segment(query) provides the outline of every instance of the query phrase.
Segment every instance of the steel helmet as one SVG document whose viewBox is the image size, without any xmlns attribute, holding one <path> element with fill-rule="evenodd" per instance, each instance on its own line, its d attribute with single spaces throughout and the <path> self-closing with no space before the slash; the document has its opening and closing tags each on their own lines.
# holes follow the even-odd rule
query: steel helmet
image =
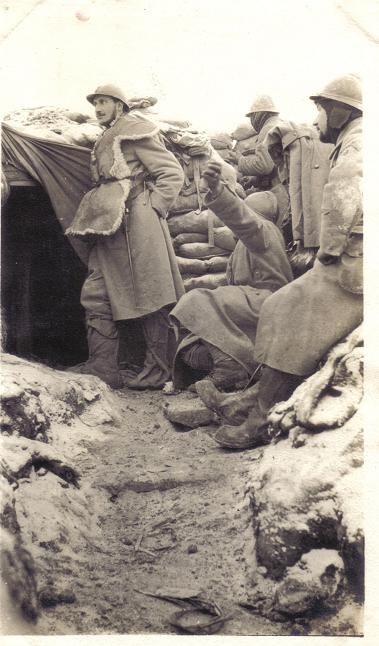
<svg viewBox="0 0 379 646">
<path fill-rule="evenodd" d="M 267 95 L 261 95 L 256 98 L 250 108 L 249 112 L 244 116 L 250 117 L 252 113 L 263 112 L 270 112 L 279 113 L 279 111 L 275 105 L 271 97 Z"/>
<path fill-rule="evenodd" d="M 312 100 L 316 101 L 322 98 L 334 100 L 358 109 L 362 111 L 362 96 L 361 79 L 357 76 L 353 74 L 348 74 L 339 77 L 331 81 L 317 94 L 309 97 Z"/>
<path fill-rule="evenodd" d="M 257 212 L 264 218 L 273 222 L 277 221 L 278 211 L 278 202 L 276 196 L 270 191 L 266 191 L 262 192 L 252 193 L 244 200 L 248 207 Z"/>
<path fill-rule="evenodd" d="M 129 109 L 129 103 L 122 90 L 118 86 L 111 84 L 106 84 L 101 86 L 97 87 L 94 93 L 90 94 L 86 97 L 89 102 L 93 104 L 95 97 L 101 95 L 110 97 L 114 99 L 122 101 Z"/>
</svg>

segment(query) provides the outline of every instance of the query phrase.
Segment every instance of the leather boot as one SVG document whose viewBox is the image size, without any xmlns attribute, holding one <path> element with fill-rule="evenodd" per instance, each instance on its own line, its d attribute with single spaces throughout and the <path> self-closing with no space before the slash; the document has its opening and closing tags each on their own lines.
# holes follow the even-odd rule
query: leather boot
<svg viewBox="0 0 379 646">
<path fill-rule="evenodd" d="M 71 372 L 97 376 L 114 389 L 123 388 L 123 381 L 118 366 L 118 350 L 119 342 L 117 330 L 114 321 L 103 319 L 89 319 L 87 323 L 88 327 L 87 332 L 87 337 L 89 352 L 89 357 L 87 361 L 78 365 L 66 369 Z"/>
<path fill-rule="evenodd" d="M 204 341 L 202 341 L 212 358 L 213 366 L 206 379 L 211 381 L 218 388 L 222 390 L 235 389 L 241 384 L 246 384 L 248 379 L 248 375 L 245 369 L 236 361 L 213 345 Z"/>
<path fill-rule="evenodd" d="M 217 443 L 226 448 L 235 449 L 245 449 L 252 448 L 266 444 L 270 442 L 270 438 L 268 430 L 267 416 L 270 410 L 275 403 L 286 400 L 293 392 L 302 380 L 299 376 L 289 374 L 264 366 L 258 386 L 258 392 L 255 406 L 250 411 L 246 420 L 239 426 L 221 426 L 214 438 Z"/>
<path fill-rule="evenodd" d="M 223 393 L 218 390 L 210 379 L 205 378 L 195 384 L 196 391 L 200 398 L 206 406 L 229 424 L 238 426 L 246 419 L 250 411 L 255 405 L 258 392 L 258 383 L 257 383 L 243 391 L 228 393 Z"/>
<path fill-rule="evenodd" d="M 170 378 L 171 373 L 168 360 L 169 324 L 167 311 L 164 308 L 143 318 L 142 323 L 147 349 L 143 368 L 134 379 L 126 379 L 124 382 L 129 388 L 139 390 L 151 389 L 156 390 L 161 389 Z"/>
<path fill-rule="evenodd" d="M 184 350 L 182 351 L 181 356 L 182 359 L 186 365 L 195 370 L 202 371 L 209 373 L 212 369 L 213 363 L 211 355 L 208 349 L 201 340 L 197 340 Z"/>
</svg>

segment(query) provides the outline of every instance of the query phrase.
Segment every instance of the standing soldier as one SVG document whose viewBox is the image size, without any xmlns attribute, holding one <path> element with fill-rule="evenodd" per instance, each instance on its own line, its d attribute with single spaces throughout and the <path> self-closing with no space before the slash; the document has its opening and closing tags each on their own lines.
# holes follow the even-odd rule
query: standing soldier
<svg viewBox="0 0 379 646">
<path fill-rule="evenodd" d="M 113 85 L 103 85 L 86 97 L 95 108 L 96 116 L 104 131 L 95 144 L 91 160 L 91 173 L 95 186 L 83 198 L 71 226 L 65 233 L 93 240 L 88 261 L 88 276 L 82 288 L 81 302 L 86 311 L 88 334 L 89 359 L 74 371 L 97 375 L 113 388 L 121 387 L 123 382 L 118 365 L 118 321 L 137 319 L 141 320 L 147 350 L 143 369 L 138 375 L 126 382 L 128 386 L 140 389 L 149 388 L 160 388 L 169 377 L 168 355 L 168 306 L 173 305 L 184 292 L 166 221 L 167 212 L 178 195 L 183 183 L 183 171 L 173 155 L 166 149 L 159 135 L 159 128 L 149 120 L 130 112 L 127 99 L 121 89 Z"/>
<path fill-rule="evenodd" d="M 279 126 L 282 122 L 279 116 L 279 112 L 271 97 L 267 95 L 263 95 L 257 97 L 251 106 L 249 111 L 246 115 L 250 120 L 252 126 L 258 134 L 253 148 L 244 151 L 241 156 L 238 163 L 238 170 L 241 175 L 246 176 L 251 176 L 252 183 L 254 187 L 260 190 L 268 190 L 274 185 L 279 183 L 276 168 L 265 143 L 263 143 L 267 135 L 272 128 Z"/>
<path fill-rule="evenodd" d="M 313 268 L 299 278 L 276 292 L 265 301 L 260 313 L 255 344 L 255 359 L 263 366 L 257 394 L 245 397 L 240 412 L 245 414 L 246 420 L 241 426 L 223 426 L 214 437 L 220 445 L 230 448 L 249 448 L 268 442 L 267 414 L 274 403 L 287 399 L 301 380 L 315 372 L 320 361 L 332 346 L 356 328 L 363 319 L 362 251 L 363 243 L 363 219 L 361 186 L 362 170 L 362 100 L 360 79 L 354 75 L 346 75 L 331 81 L 320 93 L 309 97 L 316 102 L 318 113 L 316 123 L 321 141 L 334 144 L 328 181 L 324 188 L 321 215 L 320 247 Z M 202 395 L 208 405 L 221 409 L 223 402 L 211 386 Z"/>
</svg>

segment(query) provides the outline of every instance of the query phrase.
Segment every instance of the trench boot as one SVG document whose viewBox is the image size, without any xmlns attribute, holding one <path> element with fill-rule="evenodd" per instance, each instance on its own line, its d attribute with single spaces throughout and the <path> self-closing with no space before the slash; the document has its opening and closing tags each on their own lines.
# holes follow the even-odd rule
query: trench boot
<svg viewBox="0 0 379 646">
<path fill-rule="evenodd" d="M 195 370 L 208 373 L 212 370 L 213 364 L 212 358 L 209 351 L 202 341 L 199 339 L 192 344 L 181 352 L 181 357 L 184 363 L 191 368 Z"/>
<path fill-rule="evenodd" d="M 203 341 L 202 342 L 208 351 L 212 359 L 212 369 L 207 376 L 206 379 L 211 381 L 216 387 L 222 390 L 230 390 L 238 387 L 241 383 L 246 384 L 248 377 L 246 370 L 236 361 L 213 345 L 207 342 Z"/>
<path fill-rule="evenodd" d="M 228 393 L 220 392 L 210 379 L 206 378 L 194 384 L 196 391 L 200 398 L 206 406 L 229 424 L 237 426 L 241 424 L 248 416 L 250 410 L 255 406 L 258 392 L 258 383 L 257 383 L 243 391 L 234 392 Z"/>
<path fill-rule="evenodd" d="M 250 411 L 245 421 L 239 426 L 221 426 L 214 437 L 215 441 L 223 447 L 231 449 L 246 449 L 253 448 L 269 443 L 271 438 L 268 429 L 267 416 L 270 410 L 275 403 L 287 400 L 302 380 L 301 377 L 273 369 L 267 366 L 263 366 L 260 380 L 258 383 L 258 391 L 255 405 Z"/>
<path fill-rule="evenodd" d="M 142 319 L 143 330 L 147 349 L 143 368 L 141 372 L 135 377 L 131 379 L 124 379 L 124 384 L 131 389 L 142 390 L 148 389 L 155 390 L 162 389 L 165 383 L 170 379 L 171 373 L 168 357 L 169 345 L 169 325 L 167 312 L 164 310 L 160 310 L 147 316 Z"/>
<path fill-rule="evenodd" d="M 99 377 L 113 389 L 123 388 L 123 382 L 118 365 L 118 358 L 119 340 L 117 330 L 113 321 L 102 319 L 88 319 L 87 337 L 89 352 L 89 357 L 87 361 L 79 365 L 68 368 L 68 371 L 76 373 L 92 375 Z"/>
</svg>

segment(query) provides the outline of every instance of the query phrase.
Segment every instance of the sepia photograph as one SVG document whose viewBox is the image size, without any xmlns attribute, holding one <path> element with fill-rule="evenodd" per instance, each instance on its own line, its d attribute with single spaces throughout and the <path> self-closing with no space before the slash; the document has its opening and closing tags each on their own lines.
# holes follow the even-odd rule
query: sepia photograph
<svg viewBox="0 0 379 646">
<path fill-rule="evenodd" d="M 378 295 L 371 255 L 377 257 L 377 197 L 377 149 L 370 134 L 377 130 L 379 9 L 378 0 L 235 0 L 0 0 L 1 165 L 1 392 L 0 635 L 6 645 L 77 644 L 177 644 L 190 635 L 205 644 L 251 643 L 275 637 L 342 644 L 358 637 L 375 644 L 375 591 L 367 586 L 375 567 L 375 470 L 379 370 L 369 338 L 377 336 Z M 363 238 L 363 210 L 369 233 Z"/>
</svg>

